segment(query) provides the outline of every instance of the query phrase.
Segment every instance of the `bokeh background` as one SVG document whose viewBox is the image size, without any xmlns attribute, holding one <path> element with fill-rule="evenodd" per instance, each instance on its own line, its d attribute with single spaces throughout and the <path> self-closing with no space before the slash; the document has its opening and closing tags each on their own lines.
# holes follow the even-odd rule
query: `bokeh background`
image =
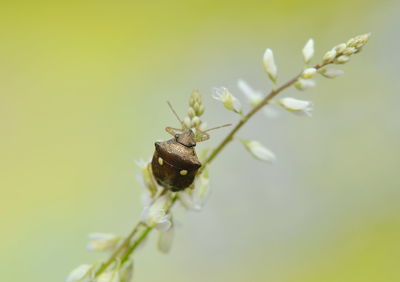
<svg viewBox="0 0 400 282">
<path fill-rule="evenodd" d="M 400 59 L 400 3 L 396 1 L 339 0 L 335 1 L 99 1 L 1 1 L 0 8 L 0 207 L 1 221 L 0 244 L 0 281 L 63 281 L 70 270 L 79 264 L 93 262 L 106 256 L 86 252 L 87 234 L 94 231 L 127 234 L 138 217 L 142 207 L 139 199 L 143 189 L 137 182 L 134 160 L 151 157 L 154 140 L 168 138 L 163 127 L 178 125 L 164 102 L 169 99 L 183 116 L 189 95 L 196 88 L 202 91 L 206 107 L 205 118 L 210 126 L 236 121 L 237 117 L 210 98 L 211 88 L 224 85 L 243 100 L 236 86 L 237 78 L 244 78 L 256 88 L 266 90 L 271 86 L 262 70 L 261 57 L 266 47 L 274 49 L 281 81 L 297 73 L 302 66 L 301 50 L 308 38 L 315 38 L 317 58 L 333 46 L 361 33 L 372 32 L 373 36 L 364 51 L 344 67 L 345 76 L 332 80 L 318 78 L 318 87 L 303 94 L 291 88 L 285 95 L 314 101 L 316 109 L 312 118 L 303 118 L 283 112 L 279 119 L 269 119 L 260 114 L 239 133 L 240 137 L 259 140 L 275 152 L 279 160 L 273 165 L 264 164 L 251 158 L 239 144 L 231 144 L 213 164 L 211 170 L 212 194 L 204 211 L 191 214 L 177 208 L 177 218 L 180 223 L 171 253 L 163 256 L 155 248 L 155 233 L 136 257 L 135 281 L 272 281 L 277 282 L 400 281 L 400 113 L 399 73 Z M 213 132 L 211 141 L 199 145 L 199 149 L 213 146 L 225 135 L 226 129 Z"/>
</svg>

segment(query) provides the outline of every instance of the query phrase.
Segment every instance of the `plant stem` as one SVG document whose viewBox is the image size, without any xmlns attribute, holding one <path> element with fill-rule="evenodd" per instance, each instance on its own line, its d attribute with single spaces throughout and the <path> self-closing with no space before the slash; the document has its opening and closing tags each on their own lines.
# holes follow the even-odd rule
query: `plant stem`
<svg viewBox="0 0 400 282">
<path fill-rule="evenodd" d="M 122 265 L 128 260 L 130 256 L 140 244 L 147 236 L 149 233 L 153 228 L 154 227 L 147 227 L 141 234 L 134 242 L 132 245 L 125 253 L 122 257 L 121 260 L 121 265 Z"/>
</svg>

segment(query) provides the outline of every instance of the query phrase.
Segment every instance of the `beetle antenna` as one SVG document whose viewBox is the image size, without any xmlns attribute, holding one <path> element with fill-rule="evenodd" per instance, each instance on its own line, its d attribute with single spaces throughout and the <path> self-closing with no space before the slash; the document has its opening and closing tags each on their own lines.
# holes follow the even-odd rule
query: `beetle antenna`
<svg viewBox="0 0 400 282">
<path fill-rule="evenodd" d="M 230 126 L 233 124 L 226 124 L 224 125 L 223 125 L 209 129 L 208 129 L 203 132 L 208 132 L 212 130 L 218 129 Z"/>
<path fill-rule="evenodd" d="M 173 113 L 180 123 L 182 126 L 183 124 L 183 123 L 181 119 L 180 119 L 178 115 L 174 109 L 172 105 L 168 100 L 167 103 Z"/>
</svg>

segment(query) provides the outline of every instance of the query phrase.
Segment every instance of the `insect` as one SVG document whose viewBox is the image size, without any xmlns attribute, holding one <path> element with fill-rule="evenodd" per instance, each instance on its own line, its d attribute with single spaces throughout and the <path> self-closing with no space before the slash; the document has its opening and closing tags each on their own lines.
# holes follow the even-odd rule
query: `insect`
<svg viewBox="0 0 400 282">
<path fill-rule="evenodd" d="M 210 137 L 208 131 L 231 125 L 229 124 L 203 131 L 196 128 L 194 132 L 191 128 L 187 128 L 176 113 L 171 104 L 168 102 L 169 107 L 182 125 L 181 129 L 166 127 L 166 131 L 174 137 L 170 140 L 159 142 L 155 142 L 155 151 L 151 162 L 152 172 L 158 184 L 174 192 L 183 190 L 191 185 L 195 178 L 197 172 L 201 166 L 201 164 L 197 157 L 195 149 L 196 143 L 208 140 Z"/>
</svg>

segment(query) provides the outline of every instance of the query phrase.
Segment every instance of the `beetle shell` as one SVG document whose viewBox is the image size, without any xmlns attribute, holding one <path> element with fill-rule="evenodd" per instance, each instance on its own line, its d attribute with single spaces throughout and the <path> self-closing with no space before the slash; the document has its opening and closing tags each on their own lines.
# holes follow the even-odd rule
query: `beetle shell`
<svg viewBox="0 0 400 282">
<path fill-rule="evenodd" d="M 193 182 L 196 174 L 201 165 L 197 157 L 194 146 L 186 146 L 176 141 L 176 138 L 162 142 L 155 142 L 155 151 L 151 162 L 153 174 L 158 184 L 172 191 L 180 191 L 190 186 Z"/>
</svg>

